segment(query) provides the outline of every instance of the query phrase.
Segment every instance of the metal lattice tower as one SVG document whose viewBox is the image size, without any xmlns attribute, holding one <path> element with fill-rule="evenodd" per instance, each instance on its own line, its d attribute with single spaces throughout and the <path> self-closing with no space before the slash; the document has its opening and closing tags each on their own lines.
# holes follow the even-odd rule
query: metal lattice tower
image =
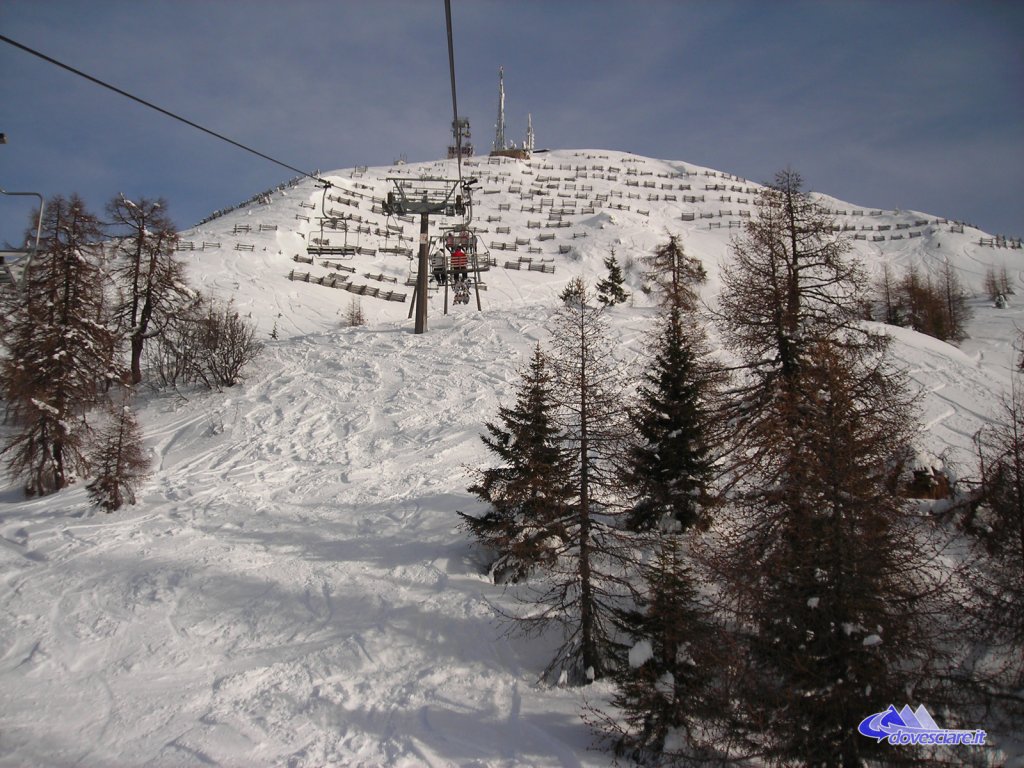
<svg viewBox="0 0 1024 768">
<path fill-rule="evenodd" d="M 499 67 L 499 96 L 498 117 L 496 127 L 496 134 L 493 146 L 491 151 L 503 151 L 507 149 L 505 134 L 504 100 L 505 98 L 503 80 L 503 67 Z"/>
</svg>

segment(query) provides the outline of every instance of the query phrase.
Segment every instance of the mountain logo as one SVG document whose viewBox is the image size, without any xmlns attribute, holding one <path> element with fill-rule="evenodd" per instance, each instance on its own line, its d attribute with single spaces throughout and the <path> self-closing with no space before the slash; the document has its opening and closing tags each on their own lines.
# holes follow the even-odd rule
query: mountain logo
<svg viewBox="0 0 1024 768">
<path fill-rule="evenodd" d="M 908 704 L 898 711 L 892 704 L 885 711 L 874 714 L 862 720 L 858 727 L 858 731 L 861 735 L 894 745 L 985 745 L 986 732 L 982 730 L 957 730 L 940 728 L 922 703 L 913 711 Z"/>
</svg>

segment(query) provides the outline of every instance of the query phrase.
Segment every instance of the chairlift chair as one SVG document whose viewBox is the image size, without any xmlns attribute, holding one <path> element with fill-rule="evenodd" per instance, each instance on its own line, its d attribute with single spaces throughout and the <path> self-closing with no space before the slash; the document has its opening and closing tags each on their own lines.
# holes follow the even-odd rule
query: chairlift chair
<svg viewBox="0 0 1024 768">
<path fill-rule="evenodd" d="M 474 289 L 478 311 L 482 311 L 480 296 L 480 287 L 481 280 L 478 253 L 479 238 L 471 228 L 464 224 L 442 233 L 441 240 L 448 255 L 447 273 L 449 277 L 445 285 L 445 315 L 448 310 L 448 284 L 454 285 L 452 278 L 451 255 L 458 249 L 462 249 L 467 259 L 467 274 L 471 272 L 473 276 L 472 285 Z"/>
<path fill-rule="evenodd" d="M 343 230 L 344 236 L 343 251 L 343 255 L 350 258 L 356 254 L 360 245 L 361 235 L 360 228 L 357 223 L 356 232 L 356 242 L 355 246 L 350 246 L 348 242 L 349 226 L 352 220 L 353 219 L 343 220 Z"/>
<path fill-rule="evenodd" d="M 311 254 L 335 256 L 341 258 L 352 258 L 355 254 L 355 249 L 350 250 L 347 243 L 347 222 L 341 217 L 327 216 L 326 205 L 327 191 L 334 186 L 328 182 L 321 180 L 320 183 L 323 189 L 320 210 L 321 214 L 319 218 L 320 230 L 318 245 L 307 247 L 307 252 Z M 325 236 L 325 225 L 326 221 L 331 221 L 331 228 L 336 230 L 336 225 L 340 220 L 345 234 L 345 245 L 340 248 L 324 244 L 328 242 Z"/>
<path fill-rule="evenodd" d="M 0 251 L 0 288 L 7 286 L 13 288 L 17 288 L 18 283 L 14 273 L 11 268 L 13 265 L 17 264 L 25 257 L 31 254 L 30 249 L 20 249 L 18 250 L 4 250 Z"/>
<path fill-rule="evenodd" d="M 425 178 L 420 179 L 396 178 L 388 179 L 394 184 L 395 190 L 389 191 L 382 207 L 386 215 L 439 214 L 446 216 L 465 216 L 466 208 L 460 188 L 462 185 L 457 181 L 440 178 Z"/>
</svg>

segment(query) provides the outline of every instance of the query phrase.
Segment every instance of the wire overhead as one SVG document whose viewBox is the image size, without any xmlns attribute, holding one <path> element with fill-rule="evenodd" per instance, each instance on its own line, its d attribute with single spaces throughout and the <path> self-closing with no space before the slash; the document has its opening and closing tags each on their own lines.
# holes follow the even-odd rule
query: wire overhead
<svg viewBox="0 0 1024 768">
<path fill-rule="evenodd" d="M 65 70 L 149 108 L 236 147 L 303 176 L 324 183 L 328 183 L 316 175 L 295 167 L 216 132 L 99 79 L 7 37 L 0 34 L 1 41 Z M 449 25 L 449 50 L 451 50 L 451 38 Z M 454 79 L 453 81 L 453 97 L 454 95 Z"/>
<path fill-rule="evenodd" d="M 462 181 L 462 167 L 461 130 L 457 106 L 456 83 L 453 43 L 451 4 L 450 0 L 445 0 L 446 27 L 450 76 L 452 104 L 453 110 L 453 120 L 452 124 L 455 140 L 458 174 L 460 184 Z"/>
</svg>

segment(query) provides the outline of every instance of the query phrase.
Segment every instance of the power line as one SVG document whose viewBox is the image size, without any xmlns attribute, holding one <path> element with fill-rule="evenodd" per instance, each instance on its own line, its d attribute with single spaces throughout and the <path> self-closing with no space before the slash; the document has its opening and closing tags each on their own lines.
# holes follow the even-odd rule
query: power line
<svg viewBox="0 0 1024 768">
<path fill-rule="evenodd" d="M 0 41 L 4 42 L 21 50 L 92 82 L 162 114 L 275 164 L 306 177 L 322 182 L 322 178 L 274 158 L 187 119 L 79 70 L 5 36 L 0 35 Z"/>
</svg>

